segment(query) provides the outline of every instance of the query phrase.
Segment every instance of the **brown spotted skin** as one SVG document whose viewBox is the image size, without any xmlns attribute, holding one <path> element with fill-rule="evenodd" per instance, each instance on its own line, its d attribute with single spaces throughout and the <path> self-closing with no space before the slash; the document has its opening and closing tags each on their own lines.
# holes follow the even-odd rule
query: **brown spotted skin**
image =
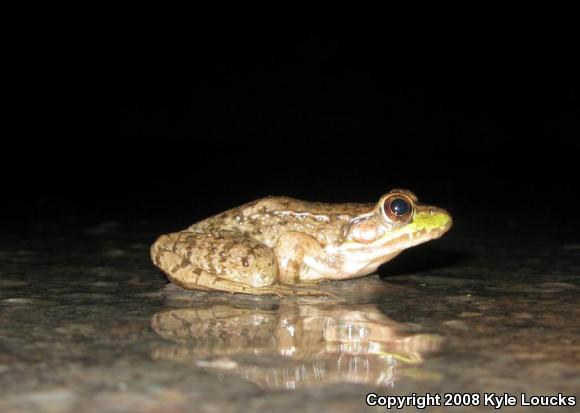
<svg viewBox="0 0 580 413">
<path fill-rule="evenodd" d="M 326 294 L 312 287 L 312 283 L 328 279 L 338 280 L 363 276 L 375 271 L 378 265 L 396 256 L 402 249 L 398 245 L 410 246 L 440 236 L 441 231 L 434 233 L 422 230 L 422 239 L 407 238 L 402 225 L 395 226 L 386 221 L 380 207 L 384 197 L 376 204 L 357 204 L 353 203 L 327 204 L 302 201 L 286 197 L 267 197 L 218 214 L 201 221 L 180 232 L 164 235 L 158 238 L 151 248 L 151 256 L 154 263 L 165 272 L 172 282 L 189 289 L 225 291 L 235 293 L 288 295 Z M 416 203 L 415 210 L 420 211 L 426 208 Z"/>
<path fill-rule="evenodd" d="M 170 280 L 176 284 L 188 289 L 209 291 L 213 290 L 260 295 L 310 295 L 325 294 L 324 292 L 313 290 L 303 290 L 275 284 L 278 272 L 274 251 L 254 239 L 232 231 L 204 233 L 182 232 L 160 236 L 151 248 L 151 255 L 154 263 L 165 272 Z"/>
<path fill-rule="evenodd" d="M 232 230 L 243 232 L 273 248 L 281 235 L 291 231 L 302 233 L 314 237 L 322 246 L 339 242 L 343 237 L 345 228 L 353 217 L 373 210 L 375 204 L 358 204 L 352 203 L 332 204 L 318 203 L 302 201 L 287 197 L 272 197 L 261 199 L 224 212 L 192 225 L 186 230 L 197 232 Z"/>
</svg>

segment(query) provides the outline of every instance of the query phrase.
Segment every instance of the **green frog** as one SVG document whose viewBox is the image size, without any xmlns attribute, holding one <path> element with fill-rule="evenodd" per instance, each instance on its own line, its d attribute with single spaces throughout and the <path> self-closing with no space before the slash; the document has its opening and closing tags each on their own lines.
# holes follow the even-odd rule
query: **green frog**
<svg viewBox="0 0 580 413">
<path fill-rule="evenodd" d="M 410 191 L 396 188 L 382 196 L 376 204 L 347 203 L 329 204 L 303 201 L 287 197 L 266 197 L 229 210 L 196 223 L 182 231 L 160 236 L 151 247 L 152 261 L 166 274 L 170 281 L 186 289 L 235 293 L 280 295 L 307 295 L 326 294 L 313 285 L 324 280 L 345 280 L 372 274 L 382 264 L 392 259 L 408 248 L 442 236 L 452 226 L 452 217 L 444 209 L 419 203 L 417 197 Z"/>
</svg>

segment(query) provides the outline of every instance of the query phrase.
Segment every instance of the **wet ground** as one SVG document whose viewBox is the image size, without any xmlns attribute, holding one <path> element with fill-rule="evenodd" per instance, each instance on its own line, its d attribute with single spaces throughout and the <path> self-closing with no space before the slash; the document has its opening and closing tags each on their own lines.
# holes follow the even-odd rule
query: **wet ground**
<svg viewBox="0 0 580 413">
<path fill-rule="evenodd" d="M 580 396 L 580 242 L 571 230 L 567 234 L 549 224 L 530 226 L 525 218 L 522 222 L 459 220 L 452 232 L 436 242 L 415 248 L 380 269 L 380 275 L 323 286 L 337 297 L 284 298 L 239 296 L 217 293 L 190 293 L 168 285 L 159 271 L 149 263 L 148 246 L 164 225 L 153 229 L 148 221 L 125 224 L 105 221 L 97 225 L 75 225 L 66 229 L 56 225 L 33 228 L 16 236 L 4 237 L 0 246 L 0 411 L 4 413 L 49 412 L 333 412 L 386 411 L 386 407 L 366 407 L 366 394 L 403 396 L 429 393 L 443 397 L 450 393 L 478 393 L 481 399 L 467 395 L 459 397 L 478 406 L 459 410 L 492 411 L 483 393 L 510 394 L 518 399 L 511 411 L 530 411 L 521 401 L 522 392 L 528 397 L 546 395 Z M 441 405 L 429 411 L 445 411 L 450 408 Z M 555 411 L 546 406 L 533 411 Z M 579 405 L 564 411 L 580 411 Z M 167 224 L 165 231 L 177 229 Z"/>
</svg>

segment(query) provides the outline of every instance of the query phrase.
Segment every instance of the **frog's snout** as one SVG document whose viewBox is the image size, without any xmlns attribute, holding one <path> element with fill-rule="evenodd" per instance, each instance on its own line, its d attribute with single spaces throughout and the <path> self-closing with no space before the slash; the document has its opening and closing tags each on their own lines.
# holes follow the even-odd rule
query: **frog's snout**
<svg viewBox="0 0 580 413">
<path fill-rule="evenodd" d="M 434 218 L 438 225 L 434 228 L 435 234 L 434 238 L 440 238 L 444 234 L 451 228 L 453 224 L 453 220 L 450 214 L 447 210 L 441 208 L 435 207 L 430 207 L 429 214 Z"/>
</svg>

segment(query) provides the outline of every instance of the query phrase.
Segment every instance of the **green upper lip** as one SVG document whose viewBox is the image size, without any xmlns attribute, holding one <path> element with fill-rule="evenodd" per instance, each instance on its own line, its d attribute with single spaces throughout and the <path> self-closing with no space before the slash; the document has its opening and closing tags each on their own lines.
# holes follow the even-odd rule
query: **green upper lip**
<svg viewBox="0 0 580 413">
<path fill-rule="evenodd" d="M 415 213 L 412 221 L 408 225 L 407 231 L 414 234 L 414 239 L 420 243 L 432 239 L 436 239 L 440 237 L 452 227 L 452 219 L 449 213 L 443 209 L 432 207 L 420 207 Z"/>
<path fill-rule="evenodd" d="M 422 208 L 415 213 L 412 224 L 417 230 L 431 230 L 438 229 L 444 232 L 450 228 L 452 224 L 452 219 L 449 213 L 443 209 L 432 207 L 425 208 Z"/>
</svg>

